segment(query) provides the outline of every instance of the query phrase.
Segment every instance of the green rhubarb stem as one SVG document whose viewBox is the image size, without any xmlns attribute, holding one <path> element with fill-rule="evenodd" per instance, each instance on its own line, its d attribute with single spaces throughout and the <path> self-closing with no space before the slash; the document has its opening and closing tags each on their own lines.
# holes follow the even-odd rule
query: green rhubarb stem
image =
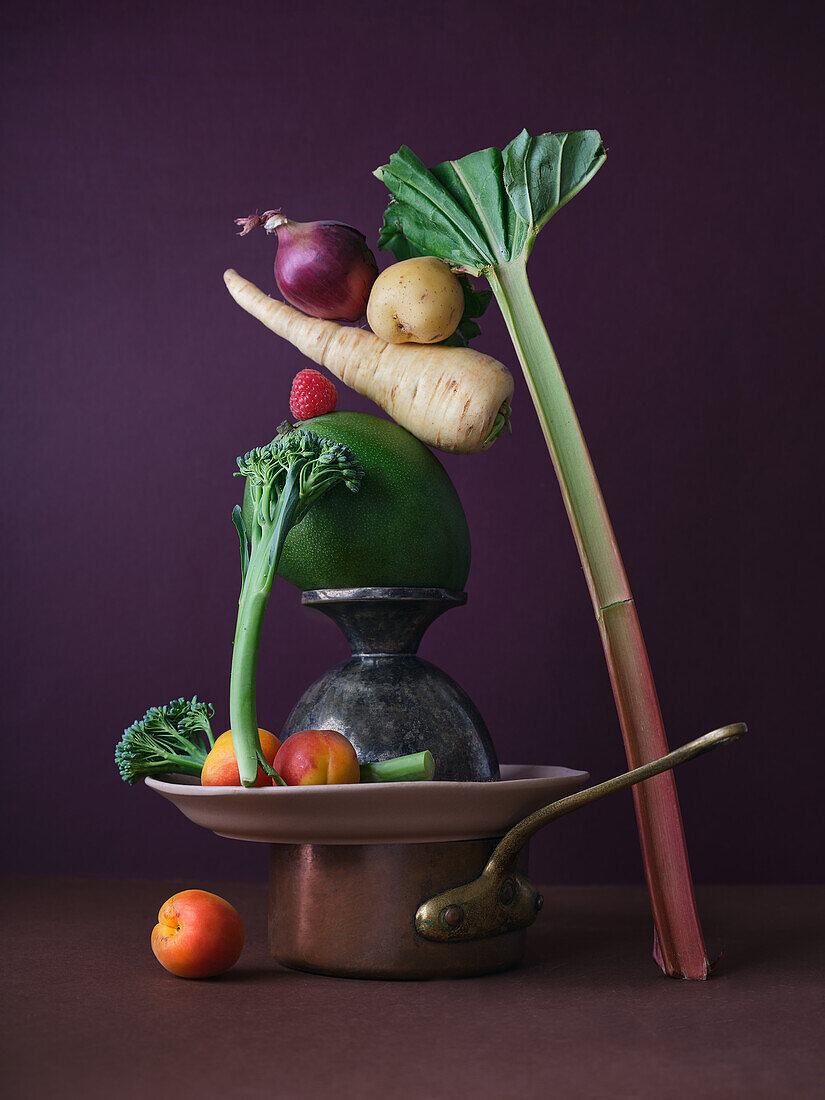
<svg viewBox="0 0 825 1100">
<path fill-rule="evenodd" d="M 434 774 L 434 759 L 431 753 L 426 751 L 377 762 L 362 764 L 360 768 L 360 776 L 361 782 L 384 782 L 427 781 L 432 779 Z"/>
<path fill-rule="evenodd" d="M 656 691 L 634 603 L 602 494 L 561 370 L 529 286 L 525 263 L 529 247 L 522 258 L 489 271 L 488 277 L 517 352 L 559 482 L 599 626 L 629 765 L 632 769 L 666 754 L 668 749 Z M 654 957 L 669 976 L 702 979 L 708 976 L 709 964 L 697 912 L 673 773 L 667 772 L 633 788 L 636 815 L 655 928 Z"/>
</svg>

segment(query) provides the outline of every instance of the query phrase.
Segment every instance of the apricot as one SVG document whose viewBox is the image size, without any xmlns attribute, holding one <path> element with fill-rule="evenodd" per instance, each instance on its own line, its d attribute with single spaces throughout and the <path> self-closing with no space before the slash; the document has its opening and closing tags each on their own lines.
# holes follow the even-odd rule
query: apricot
<svg viewBox="0 0 825 1100">
<path fill-rule="evenodd" d="M 273 766 L 287 785 L 348 784 L 360 782 L 360 768 L 354 745 L 343 735 L 333 730 L 305 730 L 293 734 L 285 740 L 276 754 Z"/>
<path fill-rule="evenodd" d="M 227 730 L 217 738 L 203 765 L 201 776 L 201 784 L 205 786 L 241 786 L 239 771 L 235 755 L 231 730 Z M 267 731 L 259 728 L 259 739 L 264 758 L 271 765 L 281 745 L 279 739 Z M 270 780 L 259 766 L 255 786 L 257 787 L 269 785 Z"/>
<path fill-rule="evenodd" d="M 202 890 L 190 889 L 175 894 L 164 903 L 158 912 L 158 922 L 151 933 L 151 945 L 153 953 L 164 968 L 171 973 L 182 978 L 204 978 L 218 975 L 231 968 L 239 959 L 244 943 L 244 929 L 240 916 L 233 906 L 219 896 Z"/>
</svg>

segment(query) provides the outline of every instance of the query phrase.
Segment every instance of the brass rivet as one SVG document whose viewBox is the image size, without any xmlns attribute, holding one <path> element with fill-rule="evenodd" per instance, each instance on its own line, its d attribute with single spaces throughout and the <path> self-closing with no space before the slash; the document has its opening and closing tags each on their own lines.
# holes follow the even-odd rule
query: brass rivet
<svg viewBox="0 0 825 1100">
<path fill-rule="evenodd" d="M 535 907 L 537 912 L 540 911 L 544 903 L 543 895 L 537 894 L 535 901 Z"/>
<path fill-rule="evenodd" d="M 512 880 L 508 880 L 501 886 L 499 897 L 502 904 L 506 906 L 511 904 L 515 896 L 515 888 Z"/>
<path fill-rule="evenodd" d="M 444 911 L 443 916 L 444 922 L 450 927 L 456 927 L 464 920 L 464 912 L 462 908 L 458 906 L 450 906 Z"/>
</svg>

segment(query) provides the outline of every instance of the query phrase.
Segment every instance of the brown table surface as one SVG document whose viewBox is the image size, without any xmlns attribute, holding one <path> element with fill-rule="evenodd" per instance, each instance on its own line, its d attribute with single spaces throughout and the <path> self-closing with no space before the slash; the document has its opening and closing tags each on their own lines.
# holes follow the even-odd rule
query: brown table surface
<svg viewBox="0 0 825 1100">
<path fill-rule="evenodd" d="M 708 983 L 686 983 L 663 978 L 650 958 L 650 925 L 645 892 L 637 887 L 546 887 L 546 906 L 528 935 L 527 957 L 521 969 L 481 978 L 419 982 L 362 981 L 315 976 L 281 969 L 266 952 L 266 885 L 220 883 L 26 879 L 3 883 L 2 1097 L 41 1100 L 56 1097 L 177 1098 L 352 1097 L 358 1100 L 454 1100 L 515 1097 L 700 1097 L 794 1098 L 823 1096 L 825 887 L 712 887 L 698 890 L 706 933 L 713 949 L 724 949 L 723 965 Z M 246 947 L 238 966 L 220 978 L 200 982 L 176 979 L 159 967 L 147 944 L 158 907 L 174 891 L 194 885 L 219 893 L 237 906 L 246 924 Z"/>
</svg>

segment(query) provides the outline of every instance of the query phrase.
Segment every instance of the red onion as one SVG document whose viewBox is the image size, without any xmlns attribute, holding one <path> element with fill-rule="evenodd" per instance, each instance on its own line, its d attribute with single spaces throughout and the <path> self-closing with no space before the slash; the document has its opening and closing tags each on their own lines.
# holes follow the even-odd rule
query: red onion
<svg viewBox="0 0 825 1100">
<path fill-rule="evenodd" d="M 236 219 L 236 224 L 242 227 L 241 236 L 260 226 L 270 233 L 278 233 L 278 247 L 274 266 L 276 283 L 286 301 L 311 316 L 337 321 L 356 322 L 364 316 L 370 291 L 378 273 L 376 261 L 366 242 L 365 236 L 353 227 L 340 222 L 328 221 L 301 223 L 289 220 L 279 211 L 267 211 L 263 214 Z"/>
</svg>

